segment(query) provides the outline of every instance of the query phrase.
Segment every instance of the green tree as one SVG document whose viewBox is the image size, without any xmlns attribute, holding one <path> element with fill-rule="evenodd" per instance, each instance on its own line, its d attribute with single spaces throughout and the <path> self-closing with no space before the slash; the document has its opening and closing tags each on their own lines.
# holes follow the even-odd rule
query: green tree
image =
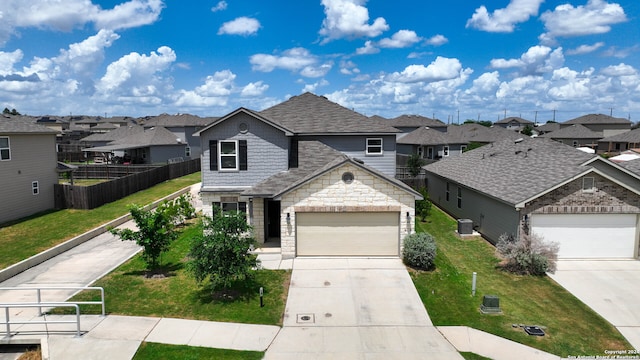
<svg viewBox="0 0 640 360">
<path fill-rule="evenodd" d="M 243 281 L 252 278 L 259 263 L 256 255 L 249 252 L 256 244 L 255 240 L 252 235 L 252 227 L 248 225 L 244 214 L 240 212 L 226 212 L 222 215 L 214 208 L 214 217 L 204 217 L 202 221 L 203 227 L 203 234 L 192 240 L 187 268 L 194 276 L 197 282 L 201 283 L 208 279 L 214 291 L 221 288 L 228 289 L 237 281 Z"/>
<path fill-rule="evenodd" d="M 3 111 L 3 114 L 8 114 L 12 113 L 10 111 L 6 106 Z"/>
<path fill-rule="evenodd" d="M 419 193 L 423 196 L 423 200 L 416 200 L 416 211 L 417 217 L 418 215 L 423 223 L 426 219 L 426 218 L 430 213 L 432 207 L 432 203 L 429 199 L 429 195 L 426 187 L 421 187 L 423 188 L 418 189 Z"/>
<path fill-rule="evenodd" d="M 533 127 L 532 129 L 531 125 L 526 125 L 522 131 L 520 133 L 527 136 L 531 136 L 533 133 Z"/>
<path fill-rule="evenodd" d="M 142 257 L 146 264 L 148 270 L 157 270 L 160 265 L 160 256 L 169 249 L 170 244 L 177 236 L 174 225 L 174 219 L 170 216 L 166 210 L 166 205 L 161 205 L 155 210 L 147 210 L 138 205 L 134 204 L 129 206 L 129 210 L 132 217 L 138 228 L 138 231 L 127 229 L 110 229 L 111 233 L 119 237 L 124 241 L 135 241 L 138 245 L 143 247 Z"/>
<path fill-rule="evenodd" d="M 413 177 L 417 177 L 420 173 L 422 167 L 425 163 L 423 159 L 417 154 L 411 154 L 408 159 L 407 164 L 408 169 L 411 176 Z"/>
</svg>

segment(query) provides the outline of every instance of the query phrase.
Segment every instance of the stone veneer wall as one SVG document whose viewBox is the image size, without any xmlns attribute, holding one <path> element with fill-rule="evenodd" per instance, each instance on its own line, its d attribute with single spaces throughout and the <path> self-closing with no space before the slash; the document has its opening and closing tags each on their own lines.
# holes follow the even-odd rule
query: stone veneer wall
<svg viewBox="0 0 640 360">
<path fill-rule="evenodd" d="M 265 242 L 264 227 L 264 199 L 260 198 L 253 198 L 253 204 L 252 206 L 248 198 L 241 197 L 236 193 L 223 193 L 201 192 L 200 194 L 203 205 L 203 215 L 212 216 L 212 204 L 215 202 L 220 202 L 222 197 L 237 197 L 240 202 L 247 202 L 247 208 L 248 212 L 252 213 L 252 216 L 248 217 L 249 224 L 254 227 L 254 236 L 257 242 L 261 244 Z M 253 208 L 251 211 L 251 205 Z"/>
<path fill-rule="evenodd" d="M 281 250 L 283 258 L 293 258 L 296 254 L 296 239 L 295 228 L 296 210 L 303 212 L 356 212 L 379 211 L 400 211 L 400 241 L 415 228 L 415 199 L 414 195 L 395 185 L 355 166 L 349 164 L 345 164 L 283 196 L 281 200 Z M 351 184 L 347 184 L 342 181 L 342 174 L 348 171 L 354 174 L 354 179 Z M 287 224 L 286 213 L 290 213 L 290 223 Z M 406 216 L 407 211 L 411 217 L 408 222 Z"/>
<path fill-rule="evenodd" d="M 583 178 L 579 178 L 555 190 L 536 199 L 526 206 L 521 212 L 521 231 L 529 232 L 522 220 L 523 215 L 537 214 L 593 214 L 597 213 L 608 214 L 613 214 L 618 213 L 629 214 L 633 213 L 640 214 L 640 195 L 633 192 L 597 174 L 591 174 L 585 177 L 593 177 L 595 182 L 595 187 L 594 191 L 588 192 L 582 190 Z"/>
</svg>

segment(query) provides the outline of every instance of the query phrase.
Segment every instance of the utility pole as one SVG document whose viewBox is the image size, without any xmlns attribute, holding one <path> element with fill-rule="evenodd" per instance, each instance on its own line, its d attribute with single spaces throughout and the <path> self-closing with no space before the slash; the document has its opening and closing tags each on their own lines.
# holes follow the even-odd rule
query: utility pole
<svg viewBox="0 0 640 360">
<path fill-rule="evenodd" d="M 534 117 L 534 123 L 538 124 L 537 123 L 537 115 L 538 111 L 535 111 L 534 114 L 535 114 Z"/>
<path fill-rule="evenodd" d="M 555 123 L 556 117 L 556 111 L 554 108 L 553 113 L 553 120 Z"/>
<path fill-rule="evenodd" d="M 610 115 L 612 118 L 613 109 L 611 106 L 610 111 Z"/>
<path fill-rule="evenodd" d="M 460 124 L 460 112 L 458 108 L 457 113 L 457 123 Z"/>
<path fill-rule="evenodd" d="M 506 111 L 507 111 L 505 107 L 504 112 L 504 118 L 506 118 Z"/>
</svg>

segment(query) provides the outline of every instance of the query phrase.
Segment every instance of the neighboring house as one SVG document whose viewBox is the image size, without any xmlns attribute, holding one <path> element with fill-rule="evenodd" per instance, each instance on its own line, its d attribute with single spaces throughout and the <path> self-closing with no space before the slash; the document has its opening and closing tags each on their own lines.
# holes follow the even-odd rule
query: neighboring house
<svg viewBox="0 0 640 360">
<path fill-rule="evenodd" d="M 517 131 L 519 132 L 523 130 L 528 126 L 533 130 L 534 122 L 518 117 L 508 117 L 494 123 L 494 125 L 500 127 L 504 128 L 508 130 Z"/>
<path fill-rule="evenodd" d="M 421 198 L 420 194 L 393 178 L 395 171 L 395 129 L 311 93 L 305 93 L 260 112 L 240 108 L 222 117 L 197 133 L 203 145 L 201 195 L 206 212 L 236 210 L 245 212 L 259 242 L 279 241 L 283 257 L 323 255 L 399 256 L 402 238 L 412 231 L 415 223 L 414 208 L 415 200 Z"/>
<path fill-rule="evenodd" d="M 582 125 L 595 132 L 601 133 L 603 138 L 623 133 L 631 130 L 632 122 L 623 118 L 616 118 L 611 116 L 600 114 L 589 114 L 566 121 L 562 123 L 563 126 L 570 125 Z"/>
<path fill-rule="evenodd" d="M 137 123 L 147 128 L 162 126 L 173 133 L 175 137 L 180 139 L 187 145 L 185 148 L 185 154 L 181 155 L 186 159 L 200 158 L 202 151 L 200 144 L 200 139 L 193 135 L 197 132 L 217 119 L 212 117 L 202 118 L 194 115 L 186 114 L 168 115 L 170 114 L 161 114 L 161 115 L 150 117 L 139 118 Z"/>
<path fill-rule="evenodd" d="M 514 140 L 523 136 L 511 131 L 498 127 L 488 127 L 475 123 L 468 123 L 460 125 L 450 125 L 441 130 L 437 130 L 429 128 L 419 128 L 405 135 L 397 140 L 398 153 L 406 155 L 417 154 L 422 158 L 430 160 L 434 160 L 462 154 L 470 144 L 474 143 L 479 144 L 486 144 L 506 139 L 510 139 Z"/>
<path fill-rule="evenodd" d="M 54 208 L 54 185 L 58 181 L 55 145 L 57 132 L 46 127 L 33 122 L 14 119 L 0 118 L 0 175 L 0 199 L 2 199 L 0 206 L 0 223 L 28 216 L 38 212 Z"/>
<path fill-rule="evenodd" d="M 102 146 L 83 148 L 82 151 L 97 153 L 101 154 L 107 161 L 114 161 L 113 156 L 118 156 L 121 152 L 122 158 L 119 162 L 138 164 L 166 164 L 167 162 L 184 160 L 185 149 L 187 145 L 168 130 L 162 127 L 156 127 L 147 129 L 141 132 L 136 132 L 125 137 L 110 142 Z"/>
<path fill-rule="evenodd" d="M 446 131 L 447 125 L 443 122 L 437 119 L 434 119 L 418 115 L 402 115 L 395 118 L 387 120 L 389 124 L 402 132 L 397 135 L 400 137 L 417 129 L 426 127 L 437 130 L 442 131 Z"/>
<path fill-rule="evenodd" d="M 534 128 L 534 132 L 538 135 L 542 135 L 548 133 L 561 129 L 562 125 L 561 123 L 553 122 L 548 122 L 546 123 L 538 126 Z"/>
<path fill-rule="evenodd" d="M 490 241 L 495 244 L 502 234 L 534 233 L 549 241 L 557 242 L 560 246 L 558 257 L 563 258 L 637 258 L 640 208 L 640 176 L 603 158 L 548 139 L 537 138 L 518 141 L 502 141 L 467 152 L 461 156 L 448 158 L 426 166 L 429 195 L 432 201 L 456 218 L 472 220 L 475 229 Z"/>
<path fill-rule="evenodd" d="M 636 129 L 619 134 L 610 136 L 603 138 L 598 141 L 598 153 L 618 153 L 635 148 L 640 148 L 640 128 Z"/>
<path fill-rule="evenodd" d="M 573 147 L 588 147 L 593 149 L 597 149 L 599 140 L 602 139 L 603 135 L 602 131 L 595 131 L 583 125 L 577 124 L 571 124 L 573 125 L 564 126 L 557 130 L 539 136 L 539 137 L 551 139 Z"/>
</svg>

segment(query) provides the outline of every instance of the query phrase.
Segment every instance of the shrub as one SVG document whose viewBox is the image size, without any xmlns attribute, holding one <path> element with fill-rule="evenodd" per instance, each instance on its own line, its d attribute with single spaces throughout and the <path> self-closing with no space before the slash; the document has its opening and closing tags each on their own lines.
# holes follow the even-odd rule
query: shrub
<svg viewBox="0 0 640 360">
<path fill-rule="evenodd" d="M 423 223 L 426 219 L 426 217 L 430 214 L 432 203 L 429 199 L 429 195 L 427 189 L 423 187 L 419 189 L 419 193 L 423 196 L 423 200 L 416 200 L 416 213 L 420 218 Z"/>
<path fill-rule="evenodd" d="M 504 259 L 500 266 L 508 271 L 519 274 L 538 275 L 543 275 L 548 272 L 552 273 L 556 271 L 557 254 L 560 246 L 554 242 L 545 242 L 542 237 L 535 234 L 523 234 L 518 240 L 513 234 L 502 234 L 496 245 L 496 251 Z"/>
<path fill-rule="evenodd" d="M 404 239 L 404 244 L 402 252 L 402 256 L 404 264 L 411 267 L 419 269 L 429 270 L 434 268 L 434 262 L 436 254 L 436 244 L 433 236 L 427 233 L 415 233 L 406 236 Z"/>
</svg>

